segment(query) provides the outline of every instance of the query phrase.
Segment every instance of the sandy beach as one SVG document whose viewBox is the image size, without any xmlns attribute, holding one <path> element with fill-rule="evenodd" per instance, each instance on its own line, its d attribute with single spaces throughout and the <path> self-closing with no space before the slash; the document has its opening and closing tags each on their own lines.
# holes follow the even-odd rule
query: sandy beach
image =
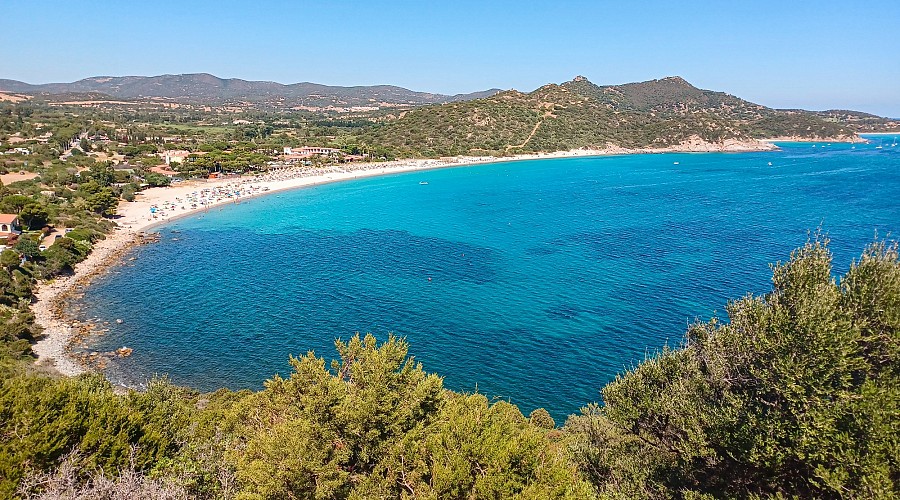
<svg viewBox="0 0 900 500">
<path fill-rule="evenodd" d="M 77 265 L 72 275 L 40 283 L 32 307 L 38 324 L 44 329 L 43 336 L 33 347 L 40 365 L 51 367 L 63 375 L 72 376 L 90 370 L 89 366 L 70 354 L 72 343 L 84 335 L 89 325 L 76 324 L 66 316 L 66 299 L 89 284 L 90 280 L 114 264 L 133 246 L 140 243 L 143 235 L 157 225 L 219 205 L 247 201 L 259 196 L 285 190 L 368 177 L 443 168 L 521 160 L 673 152 L 741 152 L 774 150 L 778 148 L 767 141 L 745 141 L 729 140 L 722 143 L 708 143 L 696 138 L 676 146 L 663 148 L 630 149 L 615 147 L 603 149 L 581 149 L 562 152 L 529 154 L 506 157 L 460 157 L 438 160 L 406 160 L 376 163 L 347 164 L 328 167 L 290 167 L 261 174 L 226 179 L 185 181 L 168 187 L 151 188 L 137 194 L 135 201 L 120 203 L 115 221 L 118 227 L 95 245 L 87 259 Z"/>
</svg>

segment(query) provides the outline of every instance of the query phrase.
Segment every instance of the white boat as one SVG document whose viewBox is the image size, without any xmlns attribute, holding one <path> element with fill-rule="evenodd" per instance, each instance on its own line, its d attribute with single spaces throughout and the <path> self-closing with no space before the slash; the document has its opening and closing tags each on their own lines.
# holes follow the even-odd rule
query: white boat
<svg viewBox="0 0 900 500">
<path fill-rule="evenodd" d="M 428 182 L 426 181 L 423 181 L 419 182 L 419 185 L 428 185 Z"/>
</svg>

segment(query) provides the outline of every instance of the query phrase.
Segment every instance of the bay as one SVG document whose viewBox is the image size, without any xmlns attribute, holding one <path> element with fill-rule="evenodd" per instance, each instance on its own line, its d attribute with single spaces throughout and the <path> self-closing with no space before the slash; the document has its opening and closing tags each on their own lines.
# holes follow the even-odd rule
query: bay
<svg viewBox="0 0 900 500">
<path fill-rule="evenodd" d="M 134 349 L 133 357 L 114 360 L 106 372 L 113 381 L 138 387 L 154 375 L 167 374 L 174 382 L 209 391 L 220 387 L 259 389 L 272 374 L 289 375 L 288 357 L 312 351 L 328 360 L 336 356 L 332 341 L 366 331 L 384 340 L 390 332 L 408 338 L 411 353 L 451 389 L 480 392 L 517 403 L 525 414 L 540 406 L 549 409 L 558 422 L 588 403 L 600 400 L 599 390 L 617 375 L 666 345 L 678 346 L 689 323 L 724 315 L 725 302 L 749 293 L 761 294 L 771 289 L 770 263 L 785 260 L 819 228 L 830 238 L 837 273 L 845 271 L 868 242 L 900 231 L 900 150 L 871 144 L 783 143 L 780 152 L 669 154 L 522 161 L 453 168 L 364 179 L 276 193 L 160 226 L 161 243 L 135 248 L 132 257 L 89 286 L 81 302 L 83 319 L 107 324 L 110 332 L 91 340 L 88 350 L 109 351 L 125 345 Z"/>
</svg>

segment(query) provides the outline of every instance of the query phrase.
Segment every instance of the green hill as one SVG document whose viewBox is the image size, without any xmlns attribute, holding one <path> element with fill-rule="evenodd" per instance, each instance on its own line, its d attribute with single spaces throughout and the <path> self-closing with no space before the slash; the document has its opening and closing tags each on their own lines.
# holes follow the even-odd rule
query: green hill
<svg viewBox="0 0 900 500">
<path fill-rule="evenodd" d="M 613 86 L 597 86 L 581 76 L 569 82 L 545 85 L 530 93 L 509 90 L 483 99 L 418 108 L 383 122 L 359 135 L 359 140 L 365 144 L 392 147 L 399 156 L 501 155 L 532 152 L 548 152 L 581 148 L 658 148 L 676 145 L 692 139 L 721 143 L 727 139 L 746 140 L 785 136 L 831 140 L 855 138 L 854 130 L 837 120 L 830 120 L 810 112 L 774 110 L 721 92 L 698 89 L 679 77 Z"/>
<path fill-rule="evenodd" d="M 561 85 L 568 90 L 592 98 L 608 105 L 617 111 L 629 111 L 646 112 L 667 115 L 675 115 L 693 112 L 716 112 L 724 116 L 749 119 L 761 117 L 767 108 L 725 93 L 703 90 L 696 88 L 680 77 L 675 76 L 656 80 L 620 85 L 599 87 L 583 77 L 578 77 Z"/>
</svg>

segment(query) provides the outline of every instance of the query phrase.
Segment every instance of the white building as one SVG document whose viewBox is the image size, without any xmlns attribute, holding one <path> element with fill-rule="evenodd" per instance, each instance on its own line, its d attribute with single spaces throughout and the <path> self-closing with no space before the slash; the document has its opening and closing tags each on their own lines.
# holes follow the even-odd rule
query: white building
<svg viewBox="0 0 900 500">
<path fill-rule="evenodd" d="M 17 237 L 20 233 L 18 217 L 16 214 L 0 214 L 0 251 L 6 248 L 6 243 L 13 237 Z"/>
</svg>

